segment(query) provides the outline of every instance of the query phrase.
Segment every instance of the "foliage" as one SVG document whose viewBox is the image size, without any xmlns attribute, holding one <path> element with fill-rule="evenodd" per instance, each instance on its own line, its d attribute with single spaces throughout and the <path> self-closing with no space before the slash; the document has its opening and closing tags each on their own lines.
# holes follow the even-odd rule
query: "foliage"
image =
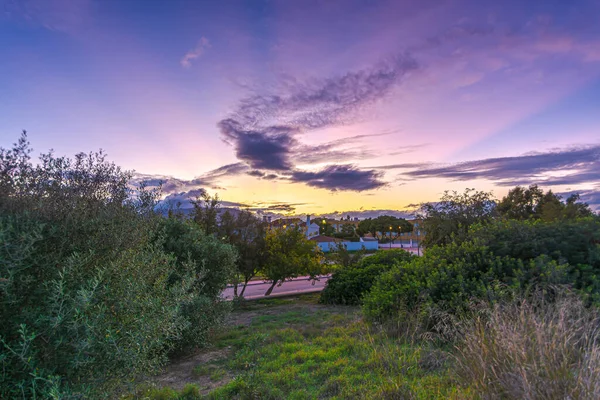
<svg viewBox="0 0 600 400">
<path fill-rule="evenodd" d="M 169 275 L 169 284 L 176 284 L 192 272 L 193 277 L 191 290 L 194 294 L 194 299 L 189 304 L 183 305 L 180 310 L 183 316 L 190 322 L 189 327 L 185 331 L 178 344 L 180 347 L 190 345 L 196 346 L 205 343 L 209 329 L 219 325 L 226 314 L 227 305 L 220 300 L 220 295 L 233 275 L 235 262 L 239 259 L 237 253 L 232 246 L 224 244 L 213 235 L 206 235 L 199 225 L 193 221 L 175 217 L 159 219 L 156 237 L 157 243 L 161 244 L 164 252 L 175 257 L 175 264 Z"/>
<path fill-rule="evenodd" d="M 317 222 L 319 226 L 319 234 L 321 235 L 330 236 L 334 236 L 336 233 L 336 231 L 332 224 L 331 224 L 325 220 L 324 220 L 319 223 L 320 222 Z"/>
<path fill-rule="evenodd" d="M 337 269 L 342 268 L 348 268 L 357 264 L 365 256 L 366 252 L 363 246 L 363 249 L 356 251 L 349 251 L 344 245 L 340 245 L 333 248 L 333 250 L 329 252 L 328 259 L 332 261 L 337 265 Z"/>
<path fill-rule="evenodd" d="M 357 231 L 361 236 L 369 232 L 373 237 L 377 237 L 381 238 L 392 233 L 398 234 L 404 232 L 411 232 L 413 229 L 412 224 L 402 218 L 398 218 L 393 216 L 380 216 L 373 219 L 372 218 L 368 218 L 359 222 Z"/>
<path fill-rule="evenodd" d="M 545 297 L 538 294 L 529 299 L 520 298 L 516 301 L 486 306 L 486 316 L 462 322 L 463 335 L 457 346 L 457 371 L 462 382 L 470 386 L 478 397 L 486 398 L 539 399 L 600 399 L 600 339 L 598 328 L 600 321 L 597 310 L 586 308 L 576 296 L 563 294 L 552 302 L 548 302 Z"/>
<path fill-rule="evenodd" d="M 345 238 L 357 237 L 356 228 L 353 224 L 349 223 L 344 223 L 346 224 L 342 224 L 340 231 L 341 236 Z"/>
<path fill-rule="evenodd" d="M 437 246 L 428 250 L 423 257 L 414 258 L 411 262 L 398 265 L 379 277 L 371 290 L 363 299 L 363 310 L 367 318 L 373 321 L 402 320 L 417 312 L 429 313 L 440 310 L 453 315 L 461 315 L 468 310 L 472 299 L 486 299 L 492 301 L 502 297 L 506 292 L 502 289 L 524 290 L 533 285 L 539 288 L 568 282 L 568 266 L 552 260 L 544 255 L 528 261 L 524 261 L 508 257 L 499 257 L 490 252 L 488 248 L 471 242 L 464 242 L 460 244 L 455 243 L 445 246 Z M 433 328 L 437 321 L 433 318 L 424 317 L 426 329 Z"/>
<path fill-rule="evenodd" d="M 390 270 L 392 267 L 411 260 L 414 256 L 403 250 L 391 250 L 387 251 L 380 251 L 372 255 L 364 257 L 359 263 L 336 270 L 328 281 L 326 286 L 321 295 L 320 301 L 323 303 L 336 304 L 350 304 L 355 305 L 360 303 L 362 298 L 371 288 L 376 279 L 383 273 Z"/>
<path fill-rule="evenodd" d="M 262 272 L 265 277 L 272 284 L 264 295 L 270 295 L 273 289 L 278 283 L 282 283 L 288 279 L 303 275 L 314 277 L 321 274 L 323 270 L 322 259 L 322 253 L 313 241 L 308 240 L 300 229 L 289 228 L 287 229 L 272 229 L 267 232 L 266 237 L 266 245 L 267 255 L 264 268 Z"/>
<path fill-rule="evenodd" d="M 141 373 L 153 371 L 165 362 L 168 354 L 196 329 L 197 321 L 190 318 L 189 308 L 203 301 L 213 302 L 215 293 L 219 291 L 216 281 L 223 282 L 223 277 L 198 278 L 199 266 L 209 260 L 212 264 L 217 258 L 201 259 L 205 254 L 218 257 L 229 252 L 222 244 L 209 242 L 203 237 L 192 240 L 190 231 L 181 238 L 194 246 L 188 249 L 179 244 L 166 241 L 165 230 L 175 230 L 174 221 L 165 222 L 153 213 L 156 193 L 129 187 L 131 175 L 106 161 L 104 153 L 78 154 L 73 160 L 44 153 L 36 166 L 31 162 L 29 145 L 24 134 L 12 150 L 0 149 L 0 318 L 3 322 L 0 328 L 0 398 L 66 398 L 70 396 L 107 398 L 114 386 Z M 202 310 L 216 312 L 217 308 L 204 305 Z M 227 258 L 217 265 L 225 266 Z M 204 315 L 196 311 L 197 319 Z M 201 265 L 204 270 L 213 266 Z"/>
<path fill-rule="evenodd" d="M 236 263 L 237 268 L 234 281 L 235 285 L 234 289 L 236 297 L 238 294 L 238 281 L 241 280 L 242 285 L 242 289 L 238 296 L 243 296 L 244 292 L 249 281 L 259 273 L 264 267 L 266 259 L 266 226 L 261 220 L 248 211 L 240 211 L 236 216 L 226 211 L 221 217 L 221 222 L 219 228 L 219 236 L 232 245 L 237 249 L 239 256 Z"/>
<path fill-rule="evenodd" d="M 203 191 L 199 197 L 192 201 L 193 209 L 192 218 L 203 230 L 208 235 L 212 235 L 218 233 L 218 217 L 220 205 L 220 200 L 218 195 L 211 196 L 207 191 Z"/>
<path fill-rule="evenodd" d="M 527 188 L 518 186 L 510 190 L 506 196 L 498 203 L 497 210 L 500 216 L 509 219 L 525 220 L 530 219 L 537 219 L 549 222 L 557 220 L 572 219 L 591 216 L 593 214 L 588 204 L 578 202 L 580 196 L 574 193 L 563 203 L 561 197 L 555 194 L 550 190 L 545 193 L 536 185 L 532 185 Z"/>
<path fill-rule="evenodd" d="M 598 278 L 600 274 L 600 220 L 591 217 L 577 220 L 566 220 L 550 222 L 536 221 L 499 220 L 485 225 L 474 225 L 469 233 L 470 239 L 488 247 L 491 252 L 502 257 L 506 256 L 528 261 L 544 255 L 562 264 L 568 264 L 567 271 L 569 278 L 569 283 L 588 294 L 596 301 L 600 300 L 600 282 Z"/>
<path fill-rule="evenodd" d="M 491 193 L 470 189 L 466 189 L 464 193 L 460 194 L 454 191 L 450 192 L 446 191 L 438 203 L 422 203 L 419 217 L 423 219 L 424 238 L 423 243 L 425 247 L 430 247 L 436 245 L 444 245 L 456 240 L 464 240 L 470 226 L 475 223 L 484 223 L 491 220 L 495 215 L 495 203 Z"/>
</svg>

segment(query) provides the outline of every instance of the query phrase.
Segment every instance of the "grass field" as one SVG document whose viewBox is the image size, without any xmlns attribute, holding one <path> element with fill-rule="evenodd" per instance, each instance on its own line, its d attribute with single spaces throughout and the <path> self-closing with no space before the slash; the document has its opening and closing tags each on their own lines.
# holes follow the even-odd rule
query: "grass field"
<svg viewBox="0 0 600 400">
<path fill-rule="evenodd" d="M 357 308 L 317 305 L 318 295 L 303 295 L 295 298 L 262 300 L 246 303 L 233 313 L 228 330 L 215 336 L 213 348 L 169 366 L 165 375 L 154 380 L 153 387 L 141 388 L 127 398 L 168 399 L 193 399 L 197 398 L 220 399 L 432 399 L 469 398 L 467 391 L 459 387 L 452 377 L 450 360 L 446 353 L 439 349 L 406 344 L 370 329 L 362 322 Z"/>
</svg>

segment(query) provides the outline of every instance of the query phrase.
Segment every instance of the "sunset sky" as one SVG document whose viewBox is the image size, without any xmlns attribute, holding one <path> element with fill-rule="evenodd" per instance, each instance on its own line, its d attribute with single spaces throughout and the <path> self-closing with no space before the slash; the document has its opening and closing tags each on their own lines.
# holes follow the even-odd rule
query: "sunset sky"
<svg viewBox="0 0 600 400">
<path fill-rule="evenodd" d="M 246 205 L 255 210 L 319 214 L 335 212 L 410 209 L 412 204 L 438 199 L 444 190 L 488 189 L 501 198 L 511 186 L 535 183 L 563 194 L 577 191 L 595 208 L 600 209 L 600 0 L 408 1 L 293 1 L 15 0 L 0 0 L 0 147 L 10 146 L 25 128 L 36 152 L 53 148 L 58 155 L 69 155 L 103 148 L 114 162 L 137 173 L 136 180 L 165 180 L 164 193 L 171 201 L 197 195 L 202 189 L 217 194 L 230 205 Z"/>
</svg>

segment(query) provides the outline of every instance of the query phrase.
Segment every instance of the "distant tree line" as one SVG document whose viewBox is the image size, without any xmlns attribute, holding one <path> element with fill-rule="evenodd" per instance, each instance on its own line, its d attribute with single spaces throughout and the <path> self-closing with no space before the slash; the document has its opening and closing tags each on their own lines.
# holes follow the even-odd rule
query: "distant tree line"
<svg viewBox="0 0 600 400">
<path fill-rule="evenodd" d="M 467 236 L 470 226 L 476 223 L 484 224 L 497 220 L 537 221 L 546 222 L 568 221 L 580 218 L 591 217 L 595 215 L 587 203 L 580 202 L 579 194 L 572 194 L 565 200 L 550 190 L 545 192 L 536 185 L 532 185 L 527 188 L 518 186 L 510 190 L 507 195 L 499 201 L 495 200 L 491 193 L 467 188 L 463 193 L 445 191 L 439 202 L 422 204 L 418 217 L 423 219 L 423 228 L 426 233 L 424 243 L 426 247 L 448 244 Z"/>
</svg>

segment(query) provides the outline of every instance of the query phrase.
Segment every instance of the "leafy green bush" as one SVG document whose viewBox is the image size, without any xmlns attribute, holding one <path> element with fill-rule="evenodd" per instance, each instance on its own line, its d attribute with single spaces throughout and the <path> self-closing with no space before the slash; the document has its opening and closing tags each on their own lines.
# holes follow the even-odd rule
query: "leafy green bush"
<svg viewBox="0 0 600 400">
<path fill-rule="evenodd" d="M 0 368 L 0 398 L 65 398 L 70 396 L 106 398 L 114 386 L 141 373 L 153 371 L 165 362 L 169 353 L 190 340 L 201 340 L 210 326 L 219 319 L 218 295 L 224 286 L 235 256 L 230 248 L 180 222 L 164 221 L 152 212 L 155 194 L 142 189 L 132 190 L 128 183 L 131 176 L 105 160 L 104 154 L 78 154 L 74 160 L 43 154 L 38 165 L 30 163 L 28 144 L 23 136 L 12 150 L 0 149 Z M 184 235 L 180 235 L 178 248 L 169 238 L 178 222 Z"/>
<path fill-rule="evenodd" d="M 558 264 L 544 256 L 528 261 L 523 261 L 508 257 L 499 257 L 490 252 L 487 247 L 468 242 L 458 244 L 454 243 L 446 246 L 436 246 L 428 250 L 424 256 L 396 266 L 379 277 L 371 290 L 363 299 L 363 310 L 366 317 L 373 321 L 385 321 L 391 319 L 404 320 L 417 312 L 428 313 L 441 310 L 454 315 L 460 314 L 469 309 L 471 301 L 475 299 L 493 300 L 504 295 L 501 288 L 512 289 L 525 289 L 532 285 L 536 286 L 567 283 L 567 266 Z M 427 324 L 434 325 L 436 321 L 423 314 L 423 321 Z"/>
<path fill-rule="evenodd" d="M 385 250 L 365 257 L 355 265 L 340 269 L 333 273 L 321 295 L 320 301 L 323 303 L 334 304 L 341 304 L 354 305 L 359 304 L 364 294 L 368 292 L 379 275 L 391 269 L 392 267 L 411 260 L 414 256 L 403 250 Z"/>
<path fill-rule="evenodd" d="M 196 222 L 176 218 L 160 219 L 155 240 L 161 245 L 164 252 L 175 256 L 175 267 L 169 275 L 169 283 L 173 285 L 186 278 L 191 271 L 194 277 L 191 290 L 194 294 L 193 300 L 181 306 L 180 313 L 189 323 L 176 343 L 180 349 L 190 346 L 197 346 L 206 343 L 209 330 L 221 324 L 229 309 L 230 304 L 219 300 L 220 295 L 228 283 L 228 279 L 232 276 L 237 258 L 237 253 L 231 245 L 223 244 L 213 235 L 206 235 Z"/>
<path fill-rule="evenodd" d="M 533 221 L 499 220 L 486 225 L 475 225 L 469 233 L 470 239 L 488 247 L 490 251 L 499 256 L 507 256 L 527 261 L 543 255 L 547 256 L 561 264 L 568 264 L 569 281 L 575 288 L 590 294 L 592 299 L 596 301 L 600 300 L 600 246 L 600 219 L 591 217 L 574 220 L 564 220 L 551 222 Z"/>
</svg>

